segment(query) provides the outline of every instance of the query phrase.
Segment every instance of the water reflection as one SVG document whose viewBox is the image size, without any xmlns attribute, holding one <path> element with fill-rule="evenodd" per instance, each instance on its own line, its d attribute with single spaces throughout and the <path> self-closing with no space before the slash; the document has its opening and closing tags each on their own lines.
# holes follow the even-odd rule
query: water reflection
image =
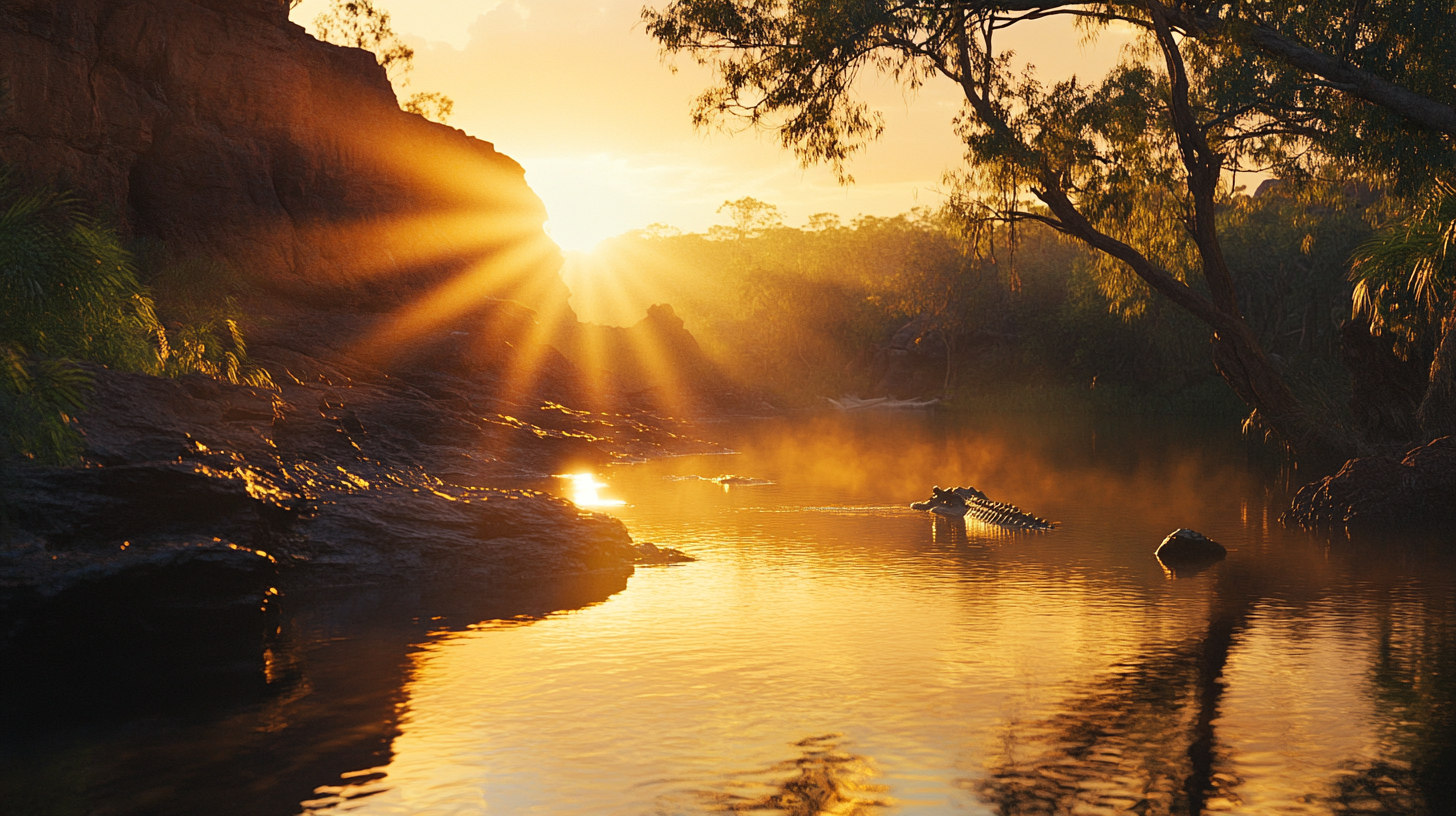
<svg viewBox="0 0 1456 816">
<path fill-rule="evenodd" d="M 0 793 L 44 812 L 170 813 L 518 814 L 633 816 L 724 812 L 948 814 L 1441 813 L 1456 797 L 1456 597 L 1451 537 L 1330 539 L 1277 526 L 1284 488 L 1238 440 L 1154 427 L 1092 428 L 902 416 L 806 418 L 707 429 L 743 455 L 672 459 L 597 473 L 635 538 L 681 549 L 700 559 L 672 570 L 639 570 L 629 584 L 554 605 L 456 613 L 428 598 L 336 599 L 286 621 L 279 639 L 248 674 L 266 689 L 193 714 L 97 726 L 12 745 L 0 760 Z M 1063 522 L 1053 534 L 1035 535 L 952 519 L 937 523 L 905 508 L 934 484 L 968 484 Z M 1194 528 L 1229 547 L 1227 559 L 1189 577 L 1171 581 L 1152 550 L 1178 527 Z M 698 477 L 734 471 L 763 482 L 726 492 Z M 60 790 L 86 791 L 68 804 Z"/>
<path fill-rule="evenodd" d="M 570 482 L 570 500 L 579 507 L 598 509 L 602 508 L 619 507 L 626 503 L 621 500 L 602 497 L 598 491 L 608 486 L 596 480 L 595 473 L 579 473 L 577 474 L 561 475 L 556 477 Z"/>
<path fill-rule="evenodd" d="M 397 592 L 356 590 L 290 594 L 279 630 L 265 645 L 253 641 L 251 653 L 236 648 L 211 659 L 207 650 L 173 654 L 166 661 L 146 664 L 96 651 L 80 652 L 50 667 L 53 657 L 7 650 L 3 725 L 0 729 L 0 812 L 42 816 L 49 814 L 284 816 L 359 801 L 390 786 L 387 773 L 407 710 L 412 652 L 443 633 L 483 619 L 504 619 L 518 625 L 541 620 L 555 611 L 596 603 L 624 587 L 621 578 L 565 580 L 524 593 Z M 138 689 L 157 683 L 162 691 L 145 695 L 145 707 L 118 706 L 97 714 L 93 697 L 110 682 Z M 67 607 L 70 618 L 103 621 L 109 609 Z M 167 645 L 180 651 L 189 644 L 172 640 Z M 179 665 L 191 666 L 187 674 L 176 674 Z"/>
<path fill-rule="evenodd" d="M 1225 810 L 1240 805 L 1237 776 L 1218 771 L 1220 745 L 1215 728 L 1223 691 L 1223 677 L 1235 639 L 1247 623 L 1256 596 L 1252 585 L 1258 580 L 1245 573 L 1220 573 L 1208 611 L 1208 625 L 1202 636 L 1123 660 L 1089 681 L 1075 683 L 1071 694 L 1051 716 L 1039 721 L 1010 723 L 987 777 L 968 784 L 1004 816 L 1024 816 L 1104 810 L 1152 814 L 1203 814 L 1206 809 Z"/>
<path fill-rule="evenodd" d="M 1173 580 L 1194 578 L 1210 570 L 1218 564 L 1223 559 L 1207 558 L 1200 560 L 1186 561 L 1169 563 L 1160 557 L 1155 556 L 1167 577 Z"/>
<path fill-rule="evenodd" d="M 778 763 L 769 769 L 742 774 L 732 785 L 733 791 L 706 791 L 701 794 L 714 812 L 770 812 L 791 816 L 871 816 L 892 805 L 883 795 L 888 787 L 867 781 L 875 775 L 868 759 L 842 750 L 843 734 L 832 733 L 803 739 L 793 744 L 802 751 L 798 757 Z M 771 777 L 767 780 L 755 780 L 751 777 Z"/>
<path fill-rule="evenodd" d="M 1347 767 L 1324 798 L 1334 813 L 1430 814 L 1444 812 L 1456 801 L 1456 680 L 1456 607 L 1450 587 L 1433 586 L 1425 581 L 1412 580 L 1391 588 L 1377 603 L 1381 606 L 1374 655 L 1368 670 L 1372 701 L 1379 721 L 1379 757 Z"/>
</svg>

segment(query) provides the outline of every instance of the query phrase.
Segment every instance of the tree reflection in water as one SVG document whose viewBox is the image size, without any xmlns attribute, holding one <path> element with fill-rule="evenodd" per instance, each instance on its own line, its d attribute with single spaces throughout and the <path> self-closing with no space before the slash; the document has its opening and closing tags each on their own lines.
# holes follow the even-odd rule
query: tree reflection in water
<svg viewBox="0 0 1456 816">
<path fill-rule="evenodd" d="M 987 778 L 966 783 L 1003 816 L 1034 816 L 1077 812 L 1200 815 L 1206 810 L 1239 804 L 1236 777 L 1217 772 L 1218 746 L 1214 727 L 1223 690 L 1222 676 L 1232 647 L 1259 596 L 1253 574 L 1224 568 L 1216 579 L 1207 628 L 1202 638 L 1144 654 L 1113 666 L 1108 673 L 1078 687 L 1059 713 L 1038 722 L 1009 724 L 1000 756 L 992 758 Z"/>
<path fill-rule="evenodd" d="M 1369 673 L 1375 711 L 1384 725 L 1381 742 L 1382 756 L 1342 774 L 1325 800 L 1333 813 L 1422 815 L 1448 812 L 1456 798 L 1456 705 L 1456 601 L 1448 588 L 1414 584 L 1390 589 L 1380 612 L 1380 626 L 1375 657 Z"/>
<path fill-rule="evenodd" d="M 767 788 L 758 795 L 708 791 L 701 792 L 711 809 L 720 812 L 771 812 L 794 816 L 871 816 L 890 806 L 889 801 L 875 795 L 886 792 L 886 786 L 868 783 L 873 776 L 872 767 L 866 758 L 840 750 L 842 734 L 827 734 L 803 739 L 793 744 L 802 751 L 799 757 L 778 763 L 766 770 L 745 774 L 753 776 L 782 776 L 785 772 L 793 775 L 775 782 L 742 781 L 734 785 L 746 789 Z"/>
<path fill-rule="evenodd" d="M 1216 729 L 1230 654 L 1243 635 L 1258 604 L 1280 594 L 1269 574 L 1237 562 L 1218 566 L 1203 636 L 1150 651 L 1113 666 L 1107 673 L 1076 687 L 1057 713 L 1039 721 L 1009 723 L 999 755 L 991 757 L 986 777 L 962 783 L 1003 816 L 1076 813 L 1199 814 L 1239 807 L 1239 779 L 1231 772 L 1236 759 L 1219 741 Z M 1374 712 L 1381 727 L 1378 757 L 1329 768 L 1329 786 L 1297 796 L 1292 807 L 1320 813 L 1418 816 L 1448 812 L 1456 794 L 1456 690 L 1456 597 L 1446 581 L 1387 583 L 1378 576 L 1397 554 L 1387 551 L 1357 555 L 1354 571 L 1366 577 L 1379 627 L 1368 677 Z"/>
</svg>

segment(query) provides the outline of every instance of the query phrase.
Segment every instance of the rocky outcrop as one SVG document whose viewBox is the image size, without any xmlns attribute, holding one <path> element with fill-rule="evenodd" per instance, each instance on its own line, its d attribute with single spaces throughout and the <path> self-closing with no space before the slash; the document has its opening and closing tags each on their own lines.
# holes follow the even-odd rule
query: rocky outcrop
<svg viewBox="0 0 1456 816">
<path fill-rule="evenodd" d="M 534 582 L 541 577 L 603 572 L 626 577 L 636 563 L 660 563 L 658 554 L 634 545 L 622 524 L 529 487 L 554 473 L 665 454 L 719 450 L 687 436 L 681 423 L 648 414 L 601 414 L 569 408 L 578 376 L 564 360 L 539 359 L 536 372 L 517 372 L 511 343 L 478 328 L 531 324 L 531 314 L 514 303 L 491 302 L 491 315 L 476 314 L 401 352 L 371 348 L 370 338 L 387 335 L 386 316 L 301 309 L 279 315 L 254 340 L 254 358 L 276 372 L 278 390 L 233 385 L 197 375 L 173 380 L 92 368 L 91 408 L 78 419 L 86 444 L 86 468 L 12 467 L 4 489 L 9 528 L 0 552 L 0 610 L 13 625 L 44 619 L 53 603 L 105 585 L 113 596 L 157 580 L 210 586 L 217 609 L 262 608 L 270 589 L 370 584 L 491 588 Z"/>
<path fill-rule="evenodd" d="M 482 140 L 400 110 L 385 74 L 368 52 L 321 43 L 288 20 L 285 0 L 8 0 L 0 6 L 0 160 L 26 176 L 75 191 L 131 234 L 159 239 L 184 254 L 202 254 L 227 261 L 276 294 L 337 305 L 383 308 L 414 299 L 426 287 L 481 259 L 509 257 L 508 267 L 494 270 L 495 295 L 510 296 L 527 286 L 535 289 L 529 305 L 565 307 L 566 289 L 555 276 L 561 254 L 543 233 L 544 206 L 524 182 L 523 168 Z"/>
<path fill-rule="evenodd" d="M 1456 437 L 1443 437 L 1410 451 L 1402 458 L 1373 456 L 1350 460 L 1335 474 L 1302 487 L 1281 519 L 1285 522 L 1307 527 L 1322 527 L 1334 525 L 1363 526 L 1415 526 L 1446 523 L 1456 520 Z"/>
<path fill-rule="evenodd" d="M 367 585 L 499 588 L 553 576 L 595 574 L 624 580 L 636 564 L 672 558 L 633 544 L 622 524 L 531 488 L 549 474 L 653 455 L 711 449 L 685 435 L 679 423 L 642 411 L 592 413 L 601 404 L 581 373 L 547 342 L 574 320 L 557 272 L 561 253 L 542 231 L 545 212 L 517 164 L 485 142 L 400 110 L 384 72 L 368 52 L 320 43 L 287 19 L 287 0 L 0 0 L 0 159 L 23 177 L 73 191 L 131 236 L 158 239 L 179 255 L 225 260 L 256 285 L 248 301 L 250 358 L 271 373 L 277 390 L 238 386 L 198 376 L 169 380 L 93 368 L 94 389 L 78 425 L 85 435 L 85 468 L 56 469 L 1 462 L 0 641 L 48 643 L 71 610 L 123 600 L 147 621 L 157 609 L 190 609 L 178 620 L 224 619 L 240 608 L 255 628 L 276 590 Z M 674 343 L 692 341 L 677 320 Z"/>
<path fill-rule="evenodd" d="M 639 410 L 650 410 L 677 415 L 712 413 L 761 413 L 775 410 L 759 396 L 737 384 L 709 359 L 670 304 L 653 304 L 644 318 L 629 328 L 574 322 L 559 324 L 551 341 L 576 367 L 586 373 L 593 401 Z"/>
</svg>

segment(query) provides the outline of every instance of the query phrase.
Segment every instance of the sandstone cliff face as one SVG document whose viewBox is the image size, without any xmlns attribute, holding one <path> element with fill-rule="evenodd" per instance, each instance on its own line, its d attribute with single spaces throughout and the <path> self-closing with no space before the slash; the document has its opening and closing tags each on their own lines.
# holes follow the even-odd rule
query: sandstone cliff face
<svg viewBox="0 0 1456 816">
<path fill-rule="evenodd" d="M 297 299 L 386 307 L 414 298 L 422 288 L 483 259 L 509 257 L 509 269 L 495 269 L 493 293 L 509 297 L 533 286 L 533 306 L 564 304 L 565 288 L 555 276 L 561 254 L 542 232 L 545 208 L 525 183 L 522 167 L 483 141 L 400 110 L 385 74 L 368 52 L 320 43 L 288 19 L 284 0 L 0 0 L 0 160 L 32 180 L 51 182 L 82 194 L 131 234 L 159 238 L 182 252 L 203 253 L 233 263 L 273 292 Z"/>
</svg>

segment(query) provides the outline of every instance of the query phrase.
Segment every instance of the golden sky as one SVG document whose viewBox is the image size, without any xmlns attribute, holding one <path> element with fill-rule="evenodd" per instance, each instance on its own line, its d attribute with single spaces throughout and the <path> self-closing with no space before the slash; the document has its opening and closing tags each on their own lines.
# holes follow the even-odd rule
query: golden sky
<svg viewBox="0 0 1456 816">
<path fill-rule="evenodd" d="M 689 118 L 690 102 L 711 80 L 706 71 L 680 59 L 676 75 L 665 66 L 639 20 L 643 0 L 375 0 L 392 15 L 394 29 L 417 51 L 412 81 L 401 96 L 420 91 L 442 91 L 456 102 L 450 124 L 493 144 L 526 167 L 528 184 L 544 199 L 550 215 L 549 232 L 564 249 L 586 251 L 602 239 L 657 222 L 696 232 L 726 221 L 715 212 L 724 201 L 750 196 L 779 206 L 791 226 L 801 226 L 810 214 L 831 211 L 847 221 L 861 214 L 891 216 L 915 206 L 939 204 L 939 178 L 962 157 L 950 124 L 960 102 L 949 82 L 933 83 L 911 99 L 890 83 L 867 82 L 863 96 L 886 114 L 885 137 L 855 158 L 850 168 L 858 183 L 841 188 L 826 167 L 804 168 L 768 134 L 694 131 Z M 1074 73 L 1100 75 L 1116 56 L 1122 37 L 1110 34 L 1088 45 L 1064 22 L 1046 22 L 1008 42 L 1049 77 Z M 293 11 L 293 20 L 309 27 L 328 0 L 307 0 Z"/>
</svg>

